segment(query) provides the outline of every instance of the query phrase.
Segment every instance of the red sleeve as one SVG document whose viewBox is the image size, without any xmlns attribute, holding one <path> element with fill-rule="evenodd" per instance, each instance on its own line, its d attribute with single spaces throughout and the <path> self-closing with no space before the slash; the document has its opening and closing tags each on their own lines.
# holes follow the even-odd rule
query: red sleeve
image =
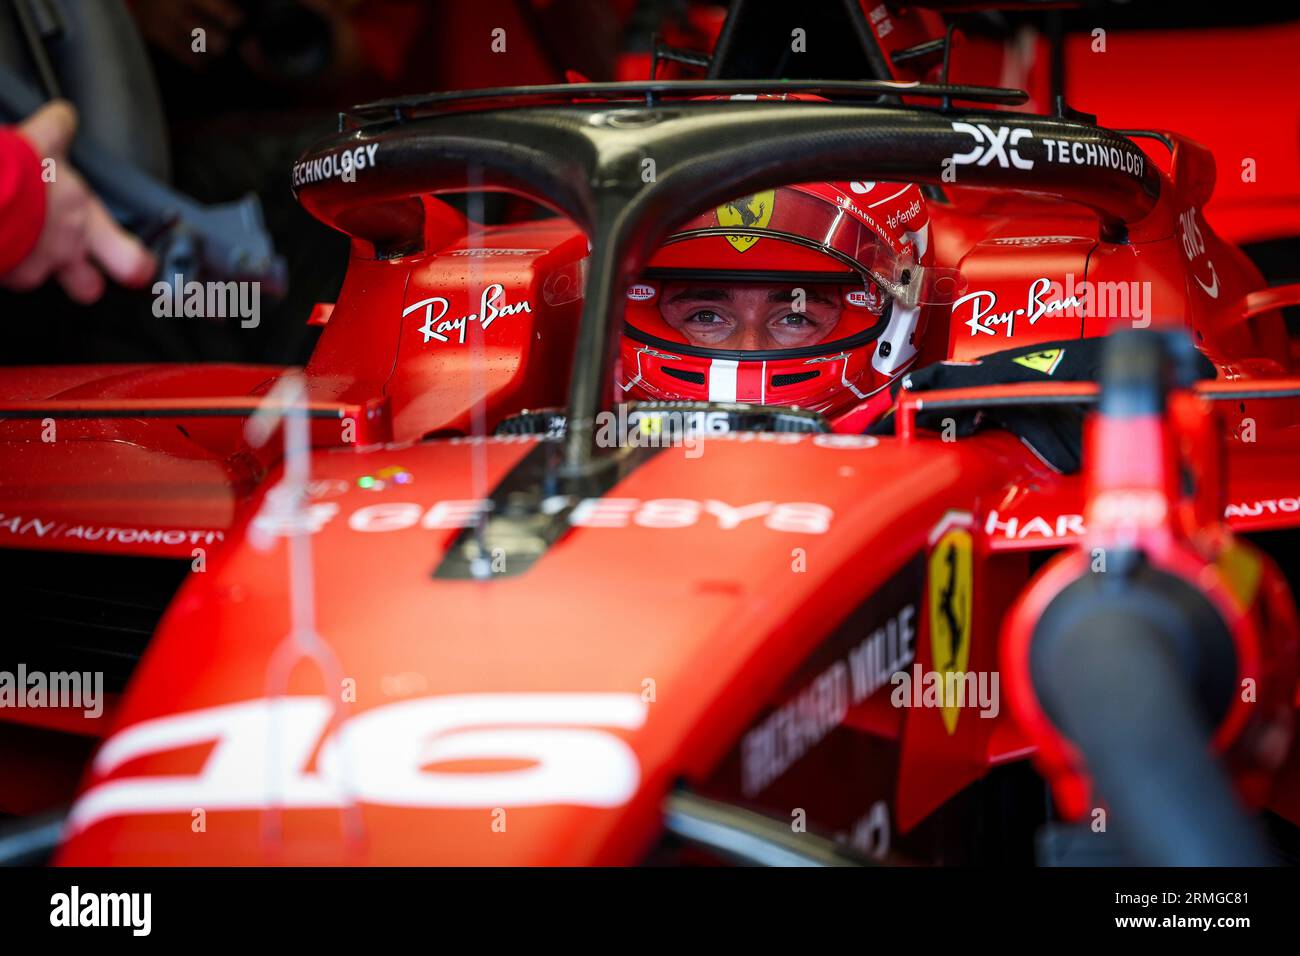
<svg viewBox="0 0 1300 956">
<path fill-rule="evenodd" d="M 39 238 L 45 219 L 46 189 L 41 174 L 41 161 L 29 143 L 12 128 L 0 127 L 0 276 L 7 274 L 26 258 Z"/>
</svg>

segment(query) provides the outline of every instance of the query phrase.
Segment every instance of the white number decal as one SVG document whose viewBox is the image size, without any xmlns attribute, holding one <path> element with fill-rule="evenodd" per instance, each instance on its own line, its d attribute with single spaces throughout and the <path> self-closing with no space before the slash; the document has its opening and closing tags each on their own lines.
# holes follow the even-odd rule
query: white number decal
<svg viewBox="0 0 1300 956">
<path fill-rule="evenodd" d="M 106 742 L 93 763 L 97 775 L 106 775 L 130 761 L 195 745 L 216 744 L 199 773 L 193 775 L 135 776 L 107 780 L 90 787 L 75 804 L 69 819 L 70 833 L 107 818 L 132 814 L 265 808 L 341 807 L 353 802 L 423 808 L 514 807 L 562 804 L 612 808 L 630 800 L 640 783 L 640 765 L 629 743 L 607 729 L 635 730 L 645 723 L 646 705 L 637 694 L 625 693 L 529 693 L 523 694 L 476 694 L 418 698 L 374 708 L 349 719 L 323 741 L 317 771 L 306 770 L 331 718 L 331 704 L 325 697 L 264 698 L 151 720 L 129 727 Z M 528 762 L 521 770 L 439 773 L 437 763 L 468 760 L 503 760 Z"/>
</svg>

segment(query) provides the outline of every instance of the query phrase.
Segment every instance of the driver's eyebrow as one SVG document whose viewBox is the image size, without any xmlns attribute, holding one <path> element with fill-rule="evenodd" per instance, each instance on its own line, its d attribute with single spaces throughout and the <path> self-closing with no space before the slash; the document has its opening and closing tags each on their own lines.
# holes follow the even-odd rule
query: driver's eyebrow
<svg viewBox="0 0 1300 956">
<path fill-rule="evenodd" d="M 825 305 L 836 305 L 835 301 L 821 293 L 812 289 L 803 289 L 806 300 Z M 777 290 L 769 294 L 768 303 L 792 301 L 794 290 Z"/>
<path fill-rule="evenodd" d="M 684 301 L 731 301 L 732 296 L 729 290 L 722 288 L 707 288 L 703 289 L 685 289 L 668 299 L 666 305 Z"/>
</svg>

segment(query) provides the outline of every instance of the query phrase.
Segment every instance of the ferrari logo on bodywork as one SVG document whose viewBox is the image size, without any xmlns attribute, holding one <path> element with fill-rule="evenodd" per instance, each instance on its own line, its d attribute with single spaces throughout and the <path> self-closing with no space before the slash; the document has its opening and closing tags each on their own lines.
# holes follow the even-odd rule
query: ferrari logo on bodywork
<svg viewBox="0 0 1300 956">
<path fill-rule="evenodd" d="M 716 209 L 717 220 L 720 226 L 736 226 L 748 229 L 764 229 L 769 225 L 773 212 L 775 200 L 775 190 L 767 190 L 723 204 Z M 759 240 L 759 236 L 747 235 L 729 235 L 725 238 L 737 251 L 743 253 L 753 246 Z"/>
<path fill-rule="evenodd" d="M 950 513 L 936 530 L 942 533 L 933 544 L 928 561 L 929 625 L 933 667 L 944 676 L 945 695 L 959 682 L 948 679 L 951 674 L 962 674 L 966 671 L 969 658 L 972 615 L 972 536 L 960 514 Z M 961 700 L 944 698 L 942 709 L 943 721 L 949 734 L 955 733 Z"/>
<path fill-rule="evenodd" d="M 1031 370 L 1050 376 L 1054 373 L 1064 356 L 1065 348 L 1056 348 L 1028 354 L 1015 358 L 1013 362 Z"/>
<path fill-rule="evenodd" d="M 1259 591 L 1259 586 L 1262 576 L 1263 565 L 1257 553 L 1248 546 L 1233 544 L 1222 551 L 1218 557 L 1216 565 L 1223 582 L 1244 608 L 1249 608 L 1254 604 Z"/>
</svg>

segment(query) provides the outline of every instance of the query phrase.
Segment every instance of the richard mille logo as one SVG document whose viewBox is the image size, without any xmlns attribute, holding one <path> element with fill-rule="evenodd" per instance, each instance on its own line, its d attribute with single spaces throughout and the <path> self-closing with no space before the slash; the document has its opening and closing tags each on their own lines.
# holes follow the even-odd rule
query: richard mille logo
<svg viewBox="0 0 1300 956">
<path fill-rule="evenodd" d="M 403 317 L 424 309 L 424 323 L 418 330 L 423 336 L 423 343 L 434 341 L 445 343 L 454 340 L 459 344 L 464 344 L 469 322 L 478 322 L 485 331 L 497 318 L 522 313 L 531 313 L 530 303 L 526 301 L 515 303 L 505 301 L 504 287 L 499 284 L 492 284 L 483 290 L 478 311 L 453 319 L 445 319 L 450 306 L 449 299 L 439 296 L 423 299 L 405 308 L 402 313 Z"/>
</svg>

